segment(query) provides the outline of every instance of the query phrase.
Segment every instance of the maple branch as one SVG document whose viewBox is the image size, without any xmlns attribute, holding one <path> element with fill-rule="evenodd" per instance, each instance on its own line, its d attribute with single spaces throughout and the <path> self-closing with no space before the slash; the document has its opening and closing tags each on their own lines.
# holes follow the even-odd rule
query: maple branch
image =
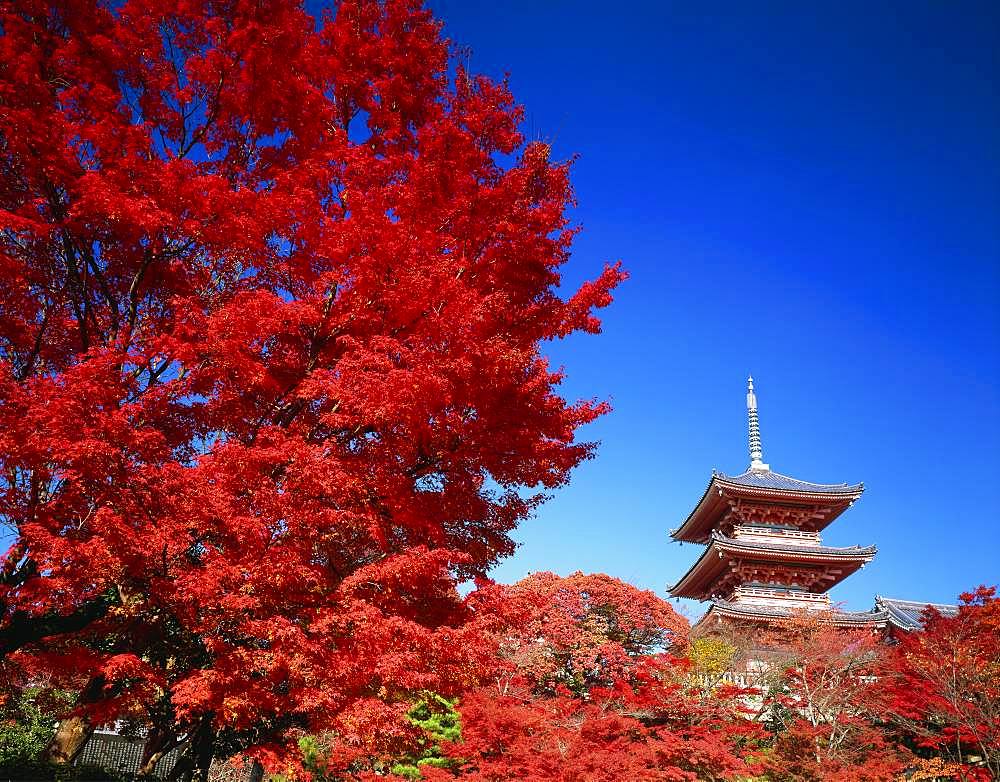
<svg viewBox="0 0 1000 782">
<path fill-rule="evenodd" d="M 29 578 L 33 576 L 37 573 L 37 565 L 32 559 L 28 559 L 11 572 L 4 575 L 0 581 L 4 585 L 13 589 L 19 587 Z"/>
<path fill-rule="evenodd" d="M 119 604 L 119 597 L 115 591 L 109 591 L 100 596 L 85 602 L 76 608 L 72 613 L 64 615 L 54 614 L 39 616 L 33 616 L 21 611 L 14 612 L 8 624 L 0 630 L 0 655 L 7 655 L 28 645 L 56 635 L 80 631 L 93 622 L 103 618 L 112 607 Z"/>
<path fill-rule="evenodd" d="M 76 261 L 75 249 L 67 234 L 63 232 L 62 240 L 64 257 L 71 286 L 75 289 L 76 296 L 71 296 L 71 301 L 76 318 L 82 349 L 85 351 L 89 350 L 90 344 L 87 322 L 91 317 L 89 305 L 89 298 L 86 293 L 86 285 L 80 274 Z"/>
<path fill-rule="evenodd" d="M 19 382 L 25 381 L 30 374 L 39 355 L 42 347 L 44 334 L 49 321 L 50 306 L 46 305 L 43 309 L 42 320 L 37 331 L 31 352 L 26 358 L 24 364 L 19 371 L 16 372 L 16 377 Z"/>
<path fill-rule="evenodd" d="M 61 226 L 66 216 L 65 205 L 59 195 L 58 188 L 46 179 L 44 186 L 48 203 L 53 216 L 61 227 L 60 235 L 63 253 L 71 288 L 75 288 L 76 297 L 71 296 L 71 302 L 75 313 L 83 351 L 89 350 L 90 342 L 87 326 L 88 318 L 93 324 L 95 331 L 100 332 L 100 326 L 90 305 L 85 274 L 87 270 L 86 264 L 82 268 L 77 262 L 82 255 L 66 229 Z"/>
<path fill-rule="evenodd" d="M 78 254 L 82 255 L 88 267 L 93 275 L 98 281 L 98 285 L 105 300 L 108 304 L 110 314 L 112 334 L 116 336 L 119 328 L 119 322 L 120 316 L 118 303 L 112 293 L 105 277 L 91 249 L 85 242 L 83 251 L 77 250 Z"/>
<path fill-rule="evenodd" d="M 226 72 L 224 71 L 220 73 L 214 98 L 212 100 L 212 107 L 211 111 L 207 113 L 205 122 L 192 133 L 191 137 L 183 147 L 179 149 L 177 155 L 178 159 L 184 158 L 205 135 L 211 127 L 217 121 L 221 106 L 221 97 L 225 81 Z M 186 123 L 187 117 L 185 117 L 183 124 L 186 132 Z"/>
<path fill-rule="evenodd" d="M 186 743 L 189 739 L 188 734 L 183 733 L 177 734 L 160 726 L 154 726 L 150 731 L 144 745 L 137 776 L 143 778 L 154 774 L 156 766 L 162 758 L 175 749 Z"/>
<path fill-rule="evenodd" d="M 128 293 L 129 308 L 127 319 L 127 328 L 130 336 L 134 328 L 138 313 L 138 290 L 144 276 L 153 260 L 153 255 L 147 247 L 144 251 L 143 260 L 132 280 Z"/>
<path fill-rule="evenodd" d="M 269 415 L 271 410 L 275 411 L 273 420 L 278 425 L 287 429 L 294 420 L 308 405 L 308 400 L 299 399 L 286 403 L 284 402 L 309 376 L 318 365 L 323 348 L 335 337 L 342 333 L 347 324 L 342 324 L 324 333 L 320 331 L 328 322 L 339 288 L 335 283 L 327 293 L 323 305 L 321 322 L 313 332 L 309 347 L 309 359 L 300 376 L 289 384 L 272 402 L 268 411 L 261 414 L 251 427 L 250 442 L 255 439 L 260 428 Z"/>
</svg>

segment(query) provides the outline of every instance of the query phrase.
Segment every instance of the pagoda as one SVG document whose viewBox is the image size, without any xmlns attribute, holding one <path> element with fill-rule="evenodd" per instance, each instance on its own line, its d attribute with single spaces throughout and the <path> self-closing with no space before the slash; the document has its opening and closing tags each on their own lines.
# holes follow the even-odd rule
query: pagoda
<svg viewBox="0 0 1000 782">
<path fill-rule="evenodd" d="M 820 533 L 863 494 L 864 485 L 811 483 L 774 472 L 764 463 L 753 377 L 748 380 L 747 407 L 748 411 L 750 466 L 744 473 L 731 477 L 715 471 L 701 500 L 680 527 L 671 533 L 673 540 L 706 546 L 702 554 L 670 591 L 672 596 L 712 602 L 699 625 L 715 619 L 768 623 L 802 610 L 832 610 L 828 590 L 872 560 L 877 552 L 874 546 L 831 547 L 822 545 Z M 872 612 L 857 613 L 836 612 L 837 624 L 872 624 Z"/>
</svg>

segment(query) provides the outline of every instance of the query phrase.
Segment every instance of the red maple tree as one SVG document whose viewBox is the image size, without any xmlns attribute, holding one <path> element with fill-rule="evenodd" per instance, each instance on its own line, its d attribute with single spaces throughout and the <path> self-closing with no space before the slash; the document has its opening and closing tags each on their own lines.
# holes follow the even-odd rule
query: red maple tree
<svg viewBox="0 0 1000 782">
<path fill-rule="evenodd" d="M 14 536 L 0 567 L 0 650 L 84 688 L 78 710 L 83 723 L 133 716 L 150 726 L 147 761 L 188 736 L 183 764 L 204 769 L 214 754 L 267 745 L 291 729 L 333 721 L 348 708 L 357 727 L 418 689 L 446 690 L 466 674 L 452 665 L 451 631 L 466 611 L 453 586 L 513 550 L 508 532 L 592 450 L 574 432 L 606 409 L 602 403 L 565 401 L 539 347 L 542 341 L 600 327 L 594 313 L 624 274 L 615 266 L 565 299 L 556 292 L 574 231 L 564 213 L 572 198 L 568 164 L 552 161 L 546 144 L 524 144 L 517 128 L 522 114 L 505 85 L 449 67 L 449 49 L 438 24 L 416 0 L 342 0 L 316 20 L 291 1 L 20 0 L 0 5 L 0 518 Z"/>
<path fill-rule="evenodd" d="M 595 687 L 611 687 L 617 681 L 629 681 L 635 668 L 649 657 L 670 650 L 679 651 L 686 645 L 689 625 L 664 599 L 606 574 L 586 574 L 578 572 L 565 577 L 542 571 L 509 586 L 494 584 L 483 585 L 469 597 L 470 609 L 477 618 L 467 626 L 489 657 L 480 663 L 481 675 L 499 696 L 507 693 L 514 678 L 537 694 L 553 694 L 559 687 L 581 696 Z"/>
<path fill-rule="evenodd" d="M 960 596 L 961 602 L 955 615 L 944 615 L 932 606 L 925 609 L 922 631 L 901 634 L 882 678 L 888 696 L 887 718 L 904 732 L 918 748 L 931 751 L 951 763 L 957 776 L 964 780 L 987 780 L 1000 778 L 1000 601 L 994 588 L 982 587 Z"/>
<path fill-rule="evenodd" d="M 495 659 L 480 666 L 484 673 L 492 670 L 489 681 L 460 701 L 462 741 L 446 748 L 458 764 L 458 778 L 472 782 L 533 779 L 591 782 L 624 780 L 673 781 L 723 779 L 748 770 L 740 755 L 744 739 L 758 730 L 745 720 L 728 720 L 728 704 L 702 702 L 688 690 L 685 648 L 689 626 L 664 599 L 604 574 L 560 576 L 539 572 L 509 587 L 496 586 L 471 597 L 477 619 L 468 627 L 491 641 Z"/>
<path fill-rule="evenodd" d="M 756 677 L 758 716 L 774 732 L 768 748 L 761 754 L 766 777 L 777 782 L 835 782 L 894 782 L 914 759 L 907 750 L 895 743 L 895 737 L 881 722 L 883 700 L 881 682 L 887 651 L 880 632 L 872 628 L 851 628 L 836 625 L 836 613 L 802 612 L 758 635 L 759 661 Z"/>
<path fill-rule="evenodd" d="M 466 698 L 461 705 L 463 742 L 449 749 L 462 762 L 458 778 L 472 782 L 513 782 L 517 780 L 557 780 L 561 782 L 617 782 L 624 779 L 639 782 L 693 782 L 697 780 L 736 779 L 747 774 L 747 766 L 739 757 L 737 745 L 752 726 L 737 725 L 733 732 L 704 721 L 689 720 L 691 704 L 674 684 L 668 684 L 669 672 L 652 665 L 635 684 L 618 683 L 612 689 L 594 688 L 585 700 L 562 688 L 551 696 L 529 697 L 517 694 L 498 696 L 487 690 Z"/>
</svg>

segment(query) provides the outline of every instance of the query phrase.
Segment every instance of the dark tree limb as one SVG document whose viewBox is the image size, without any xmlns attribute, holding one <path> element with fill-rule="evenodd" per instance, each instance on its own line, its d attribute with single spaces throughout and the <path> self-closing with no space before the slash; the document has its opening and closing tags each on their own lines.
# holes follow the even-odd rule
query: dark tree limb
<svg viewBox="0 0 1000 782">
<path fill-rule="evenodd" d="M 0 654 L 5 656 L 30 644 L 38 642 L 49 637 L 82 630 L 90 624 L 106 616 L 110 608 L 119 603 L 118 593 L 112 590 L 79 606 L 71 614 L 34 616 L 21 611 L 14 612 L 7 624 L 0 629 Z"/>
</svg>

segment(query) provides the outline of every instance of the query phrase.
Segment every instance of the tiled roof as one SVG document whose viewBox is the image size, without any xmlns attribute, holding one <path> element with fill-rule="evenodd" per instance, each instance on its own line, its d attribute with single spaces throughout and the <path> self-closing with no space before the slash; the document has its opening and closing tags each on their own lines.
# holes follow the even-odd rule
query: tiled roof
<svg viewBox="0 0 1000 782">
<path fill-rule="evenodd" d="M 802 508 L 813 508 L 814 514 L 807 528 L 817 530 L 822 529 L 859 498 L 864 490 L 863 484 L 819 484 L 806 482 L 767 470 L 749 470 L 742 474 L 730 477 L 715 470 L 699 502 L 680 526 L 670 533 L 675 540 L 697 543 L 706 543 L 711 530 L 721 523 L 730 509 L 729 503 L 733 497 L 742 497 Z"/>
<path fill-rule="evenodd" d="M 776 619 L 789 618 L 802 611 L 784 607 L 758 605 L 742 605 L 721 600 L 713 600 L 701 622 L 712 612 L 751 619 L 759 618 Z M 875 609 L 870 611 L 856 612 L 834 610 L 826 613 L 835 624 L 854 625 L 884 624 L 889 618 L 888 612 Z"/>
<path fill-rule="evenodd" d="M 834 547 L 818 545 L 768 543 L 728 537 L 717 531 L 712 531 L 711 540 L 717 542 L 724 549 L 737 548 L 767 552 L 776 552 L 789 553 L 809 557 L 817 555 L 857 557 L 877 554 L 877 546 L 866 546 Z"/>
<path fill-rule="evenodd" d="M 824 494 L 856 494 L 863 491 L 863 484 L 857 484 L 853 485 L 845 483 L 833 484 L 820 484 L 803 481 L 768 470 L 748 470 L 742 474 L 730 477 L 720 473 L 715 473 L 715 477 L 722 482 L 755 488 Z"/>
<path fill-rule="evenodd" d="M 888 616 L 891 623 L 903 630 L 919 630 L 923 627 L 922 616 L 923 612 L 928 606 L 932 607 L 944 616 L 954 616 L 958 611 L 958 606 L 945 604 L 931 604 L 923 602 L 894 599 L 876 596 L 875 605 L 876 610 L 884 611 Z"/>
<path fill-rule="evenodd" d="M 844 625 L 892 625 L 906 631 L 920 630 L 922 626 L 922 613 L 930 605 L 944 616 L 954 616 L 958 610 L 957 605 L 941 604 L 930 604 L 922 602 L 893 599 L 877 596 L 874 608 L 868 611 L 831 611 L 830 616 L 834 623 Z M 739 618 L 754 619 L 774 619 L 778 620 L 792 616 L 797 609 L 778 606 L 737 604 L 724 600 L 712 600 L 708 610 L 698 623 L 704 622 L 713 613 Z"/>
<path fill-rule="evenodd" d="M 854 572 L 874 557 L 878 551 L 875 546 L 832 547 L 817 545 L 776 544 L 730 538 L 715 530 L 709 537 L 708 545 L 690 568 L 668 591 L 673 595 L 698 599 L 706 599 L 711 591 L 711 585 L 727 567 L 724 553 L 736 559 L 742 559 L 786 562 L 790 564 L 831 561 L 837 562 L 837 577 L 828 588 Z"/>
</svg>

